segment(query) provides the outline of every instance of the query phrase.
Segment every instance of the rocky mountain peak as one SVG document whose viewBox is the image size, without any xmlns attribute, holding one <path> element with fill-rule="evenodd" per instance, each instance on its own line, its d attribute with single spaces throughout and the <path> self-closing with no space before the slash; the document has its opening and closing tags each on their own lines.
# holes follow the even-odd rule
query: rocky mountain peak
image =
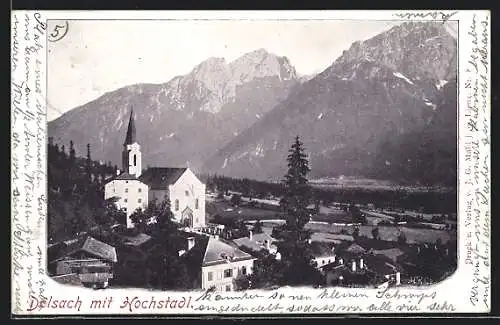
<svg viewBox="0 0 500 325">
<path fill-rule="evenodd" d="M 427 79 L 438 81 L 452 79 L 456 73 L 456 39 L 450 35 L 442 23 L 436 22 L 405 22 L 363 42 L 357 41 L 336 60 L 326 74 L 342 74 L 352 69 L 352 65 L 364 61 L 372 62 L 390 69 L 395 70 L 414 80 Z"/>
<path fill-rule="evenodd" d="M 227 66 L 226 61 L 224 58 L 220 57 L 211 57 L 202 62 L 195 67 L 191 72 L 195 74 L 207 72 L 216 72 L 222 70 Z"/>
<path fill-rule="evenodd" d="M 231 70 L 235 81 L 238 82 L 247 82 L 252 79 L 259 78 L 277 76 L 281 80 L 295 80 L 298 78 L 295 69 L 291 64 L 288 58 L 275 55 L 261 48 L 252 52 L 247 53 L 230 63 Z"/>
<path fill-rule="evenodd" d="M 456 138 L 453 133 L 456 129 L 456 105 L 453 101 L 456 96 L 456 78 L 456 40 L 448 33 L 442 24 L 426 23 L 403 23 L 367 40 L 355 42 L 327 69 L 306 82 L 302 82 L 277 106 L 243 132 L 239 134 L 205 162 L 206 169 L 213 173 L 222 173 L 229 176 L 279 180 L 286 168 L 283 163 L 292 140 L 299 133 L 311 157 L 310 161 L 312 165 L 311 177 L 327 177 L 343 175 L 390 179 L 400 181 L 453 184 L 453 170 L 456 166 Z M 432 165 L 440 167 L 425 175 Z M 432 139 L 438 139 L 439 147 L 433 143 Z M 443 163 L 436 164 L 440 159 Z"/>
</svg>

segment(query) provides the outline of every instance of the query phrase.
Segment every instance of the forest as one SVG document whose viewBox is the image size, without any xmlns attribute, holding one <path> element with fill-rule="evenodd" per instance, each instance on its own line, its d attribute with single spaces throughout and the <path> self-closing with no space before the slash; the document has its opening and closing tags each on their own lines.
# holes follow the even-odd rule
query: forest
<svg viewBox="0 0 500 325">
<path fill-rule="evenodd" d="M 439 191 L 430 190 L 428 191 L 413 192 L 398 188 L 395 188 L 390 190 L 386 189 L 340 188 L 320 188 L 312 186 L 312 196 L 314 201 L 320 201 L 327 206 L 333 203 L 353 204 L 372 204 L 377 208 L 383 208 L 406 209 L 418 211 L 425 213 L 451 213 L 456 212 L 457 200 L 457 190 Z M 273 197 L 279 198 L 283 195 L 284 187 L 282 183 L 275 183 L 246 179 L 233 178 L 214 174 L 216 175 L 202 175 L 202 179 L 206 184 L 208 190 L 214 192 L 222 192 L 227 193 L 230 191 L 241 193 L 243 196 L 264 199 Z"/>
<path fill-rule="evenodd" d="M 47 165 L 48 191 L 48 237 L 49 243 L 71 238 L 80 232 L 87 231 L 99 225 L 110 225 L 117 221 L 120 222 L 125 220 L 125 214 L 116 208 L 112 200 L 104 200 L 104 182 L 116 173 L 117 168 L 110 163 L 104 164 L 91 160 L 91 147 L 87 144 L 87 157 L 76 157 L 73 141 L 70 141 L 68 151 L 64 145 L 54 144 L 50 139 L 48 145 L 48 161 Z"/>
</svg>

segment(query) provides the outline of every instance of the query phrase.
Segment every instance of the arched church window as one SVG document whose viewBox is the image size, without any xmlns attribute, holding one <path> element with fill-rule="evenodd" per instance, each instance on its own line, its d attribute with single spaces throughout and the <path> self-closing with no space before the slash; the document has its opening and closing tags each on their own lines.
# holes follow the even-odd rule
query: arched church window
<svg viewBox="0 0 500 325">
<path fill-rule="evenodd" d="M 178 211 L 179 209 L 179 201 L 177 198 L 175 201 L 175 211 Z"/>
<path fill-rule="evenodd" d="M 199 209 L 199 200 L 200 199 L 196 198 L 195 203 L 195 209 Z"/>
<path fill-rule="evenodd" d="M 137 164 L 137 155 L 134 154 L 133 159 L 133 163 L 135 167 Z"/>
</svg>

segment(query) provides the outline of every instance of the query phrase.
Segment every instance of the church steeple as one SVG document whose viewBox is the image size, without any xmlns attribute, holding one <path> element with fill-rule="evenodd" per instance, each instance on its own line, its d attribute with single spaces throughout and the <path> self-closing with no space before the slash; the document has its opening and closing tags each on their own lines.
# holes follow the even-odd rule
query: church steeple
<svg viewBox="0 0 500 325">
<path fill-rule="evenodd" d="M 142 167 L 141 154 L 140 147 L 136 140 L 136 131 L 134 117 L 133 108 L 131 110 L 127 132 L 125 139 L 124 146 L 122 157 L 122 164 L 124 172 L 125 172 L 136 177 L 140 176 L 142 172 Z"/>
<path fill-rule="evenodd" d="M 133 143 L 136 142 L 136 132 L 134 115 L 133 108 L 131 108 L 131 110 L 128 127 L 126 136 L 124 144 L 125 146 Z"/>
</svg>

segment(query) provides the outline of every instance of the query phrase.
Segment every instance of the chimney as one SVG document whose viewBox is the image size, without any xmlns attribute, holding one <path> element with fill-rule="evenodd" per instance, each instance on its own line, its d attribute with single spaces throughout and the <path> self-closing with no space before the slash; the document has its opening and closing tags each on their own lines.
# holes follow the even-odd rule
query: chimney
<svg viewBox="0 0 500 325">
<path fill-rule="evenodd" d="M 253 237 L 253 233 L 251 229 L 249 232 L 249 238 L 251 241 Z"/>
<path fill-rule="evenodd" d="M 356 262 L 354 259 L 352 262 L 352 267 L 351 267 L 353 272 L 357 271 L 356 270 Z"/>
<path fill-rule="evenodd" d="M 121 172 L 118 168 L 116 171 L 116 176 L 119 176 Z"/>
<path fill-rule="evenodd" d="M 400 272 L 396 272 L 395 279 L 396 283 L 394 284 L 399 285 L 401 284 L 401 281 Z"/>
<path fill-rule="evenodd" d="M 191 250 L 195 245 L 195 237 L 188 237 L 187 240 L 187 251 Z"/>
<path fill-rule="evenodd" d="M 364 269 L 364 262 L 363 258 L 360 258 L 359 263 L 359 265 L 360 269 Z"/>
</svg>

